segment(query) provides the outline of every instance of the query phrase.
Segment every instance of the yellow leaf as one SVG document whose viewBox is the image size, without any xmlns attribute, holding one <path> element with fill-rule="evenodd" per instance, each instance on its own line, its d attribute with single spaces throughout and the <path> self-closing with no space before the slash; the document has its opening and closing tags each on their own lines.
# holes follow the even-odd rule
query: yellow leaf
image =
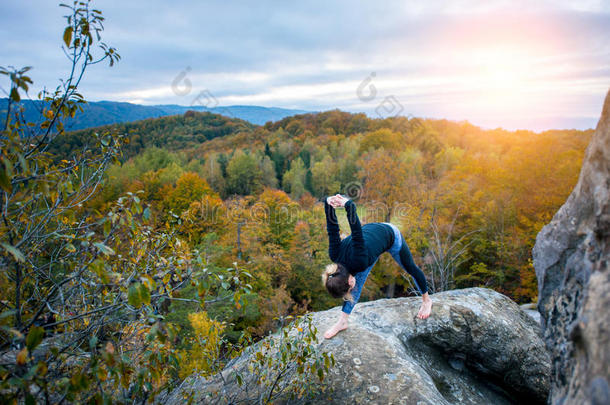
<svg viewBox="0 0 610 405">
<path fill-rule="evenodd" d="M 27 347 L 25 347 L 17 354 L 16 361 L 17 365 L 24 365 L 27 361 L 28 351 Z"/>
<path fill-rule="evenodd" d="M 100 367 L 97 371 L 97 376 L 99 380 L 103 382 L 106 381 L 107 377 L 107 375 L 106 370 Z"/>
</svg>

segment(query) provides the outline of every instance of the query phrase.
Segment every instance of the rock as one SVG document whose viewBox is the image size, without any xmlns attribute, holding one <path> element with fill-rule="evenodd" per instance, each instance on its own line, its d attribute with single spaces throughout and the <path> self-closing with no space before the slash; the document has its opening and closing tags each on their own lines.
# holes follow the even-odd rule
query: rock
<svg viewBox="0 0 610 405">
<path fill-rule="evenodd" d="M 526 313 L 533 318 L 536 322 L 540 324 L 541 322 L 541 316 L 537 309 L 537 304 L 533 303 L 526 303 L 528 304 L 524 304 L 520 305 L 520 308 Z"/>
<path fill-rule="evenodd" d="M 358 304 L 350 318 L 350 327 L 330 340 L 324 340 L 321 334 L 337 320 L 340 307 L 312 314 L 322 349 L 333 353 L 336 363 L 327 379 L 333 391 L 313 398 L 309 403 L 318 404 L 334 403 L 339 404 L 484 404 L 545 403 L 549 387 L 550 360 L 540 335 L 540 326 L 507 297 L 492 290 L 481 288 L 472 288 L 433 294 L 432 315 L 426 321 L 415 318 L 421 302 L 417 297 L 381 300 Z M 235 393 L 238 388 L 228 372 L 232 367 L 243 369 L 249 362 L 246 354 L 228 366 L 223 375 L 228 384 L 222 384 L 219 376 L 207 380 L 193 375 L 161 402 L 167 405 L 182 403 L 185 394 L 195 392 L 195 404 L 212 402 L 205 395 L 213 391 Z M 602 393 L 604 387 L 591 388 Z"/>
<path fill-rule="evenodd" d="M 538 308 L 542 318 L 544 339 L 552 357 L 552 378 L 549 402 L 555 404 L 570 403 L 610 403 L 608 384 L 610 380 L 610 274 L 608 270 L 610 225 L 610 91 L 605 100 L 601 118 L 586 152 L 578 182 L 568 199 L 555 215 L 550 223 L 543 228 L 537 237 L 533 253 L 539 293 Z"/>
</svg>

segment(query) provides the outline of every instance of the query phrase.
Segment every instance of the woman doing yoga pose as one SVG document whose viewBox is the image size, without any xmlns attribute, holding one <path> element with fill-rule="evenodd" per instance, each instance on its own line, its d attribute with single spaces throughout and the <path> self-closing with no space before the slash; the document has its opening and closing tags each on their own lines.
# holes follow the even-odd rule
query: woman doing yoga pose
<svg viewBox="0 0 610 405">
<path fill-rule="evenodd" d="M 423 301 L 418 313 L 417 318 L 426 319 L 430 315 L 432 303 L 428 293 L 427 283 L 423 272 L 415 264 L 404 238 L 397 227 L 390 223 L 371 223 L 361 226 L 354 202 L 340 195 L 336 194 L 325 199 L 325 209 L 329 242 L 329 256 L 333 263 L 326 266 L 322 279 L 325 286 L 332 296 L 344 299 L 342 310 L 339 320 L 324 334 L 325 338 L 330 339 L 340 331 L 347 328 L 349 315 L 360 297 L 363 286 L 371 270 L 382 253 L 388 251 L 399 265 L 414 278 L 416 287 L 422 295 Z M 340 240 L 339 227 L 335 211 L 335 207 L 345 207 L 352 235 Z"/>
</svg>

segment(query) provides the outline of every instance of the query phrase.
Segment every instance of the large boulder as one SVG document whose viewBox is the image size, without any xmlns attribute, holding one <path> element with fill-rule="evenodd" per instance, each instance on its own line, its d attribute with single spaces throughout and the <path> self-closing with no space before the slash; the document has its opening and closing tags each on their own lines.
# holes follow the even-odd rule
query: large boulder
<svg viewBox="0 0 610 405">
<path fill-rule="evenodd" d="M 608 270 L 610 225 L 610 91 L 606 97 L 601 117 L 593 137 L 587 149 L 577 185 L 565 203 L 538 235 L 533 251 L 534 263 L 538 280 L 539 300 L 538 309 L 541 314 L 545 341 L 552 357 L 552 386 L 549 402 L 555 404 L 610 404 L 610 274 Z"/>
<path fill-rule="evenodd" d="M 350 327 L 330 340 L 324 340 L 322 334 L 339 316 L 340 308 L 314 313 L 313 322 L 319 331 L 320 349 L 332 352 L 336 362 L 327 379 L 332 391 L 314 398 L 310 403 L 317 404 L 335 403 L 340 404 L 485 404 L 546 403 L 549 386 L 550 360 L 540 336 L 540 325 L 505 295 L 481 287 L 433 294 L 432 316 L 425 320 L 415 318 L 421 301 L 416 297 L 373 301 L 358 304 L 350 319 Z M 215 402 L 207 395 L 213 391 L 233 393 L 239 389 L 227 369 L 223 376 L 208 379 L 192 376 L 162 402 L 167 405 L 182 403 L 186 394 L 195 393 L 195 403 Z M 231 363 L 229 368 L 244 371 L 250 360 L 245 355 Z"/>
</svg>

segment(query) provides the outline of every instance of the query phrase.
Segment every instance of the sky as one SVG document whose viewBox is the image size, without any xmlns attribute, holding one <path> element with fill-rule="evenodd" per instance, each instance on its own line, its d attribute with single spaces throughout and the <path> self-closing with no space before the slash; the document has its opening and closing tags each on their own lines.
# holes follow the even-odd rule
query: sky
<svg viewBox="0 0 610 405">
<path fill-rule="evenodd" d="M 105 16 L 103 42 L 116 47 L 122 59 L 114 68 L 101 63 L 90 67 L 79 89 L 88 101 L 113 100 L 149 105 L 168 104 L 217 106 L 230 105 L 253 105 L 323 111 L 337 108 L 345 111 L 366 113 L 373 118 L 397 115 L 464 120 L 483 127 L 512 129 L 595 128 L 606 92 L 610 87 L 610 0 L 534 0 L 326 1 L 288 1 L 99 0 L 91 2 Z M 33 98 L 42 87 L 55 88 L 68 71 L 69 64 L 61 49 L 65 9 L 52 0 L 3 1 L 0 8 L 0 66 L 32 66 Z M 7 92 L 8 80 L 0 81 L 0 91 Z"/>
</svg>

